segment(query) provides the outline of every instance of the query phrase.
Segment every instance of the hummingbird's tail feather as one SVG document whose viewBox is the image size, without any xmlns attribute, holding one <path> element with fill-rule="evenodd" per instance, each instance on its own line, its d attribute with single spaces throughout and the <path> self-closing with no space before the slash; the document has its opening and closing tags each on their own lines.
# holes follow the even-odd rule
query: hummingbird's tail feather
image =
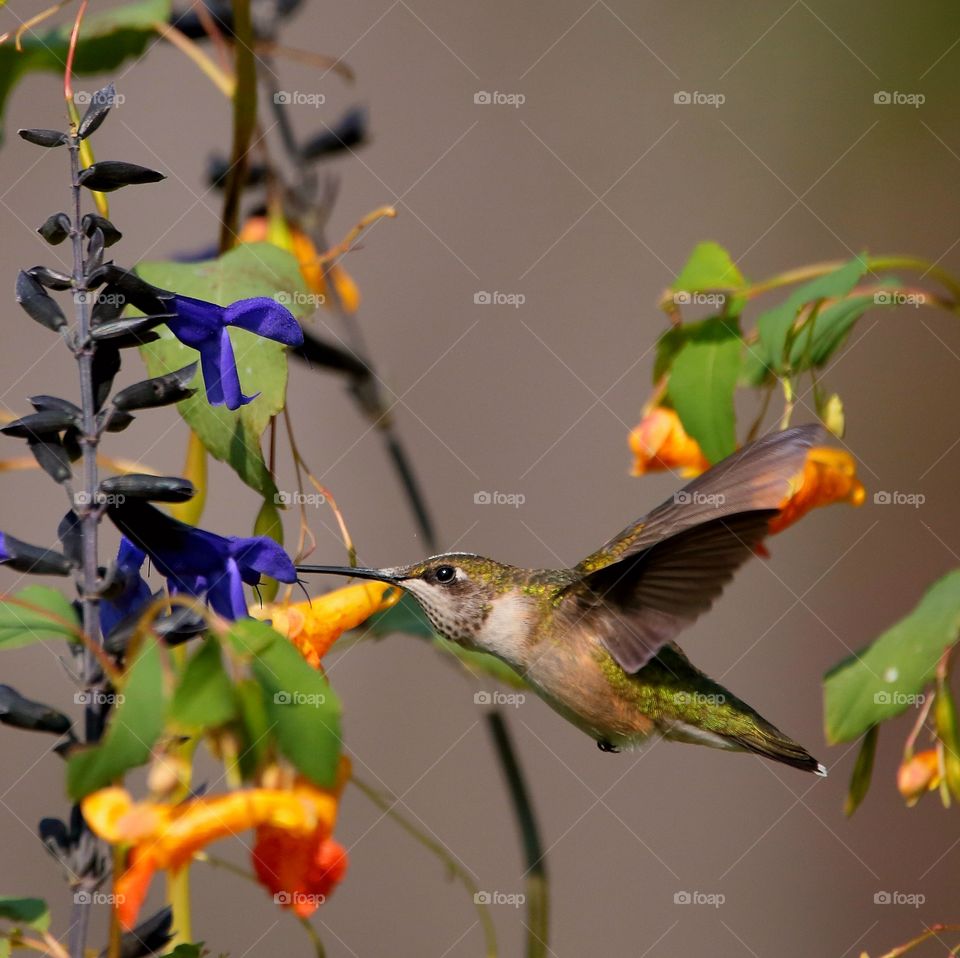
<svg viewBox="0 0 960 958">
<path fill-rule="evenodd" d="M 677 645 L 671 644 L 662 650 L 657 657 L 633 678 L 646 686 L 649 681 L 657 689 L 655 708 L 661 733 L 668 739 L 706 745 L 718 748 L 749 752 L 825 777 L 826 769 L 804 747 L 787 736 L 745 702 L 695 667 Z"/>
<path fill-rule="evenodd" d="M 732 736 L 732 740 L 743 749 L 784 764 L 825 777 L 827 773 L 826 767 L 816 759 L 802 746 L 785 735 L 768 723 L 764 723 L 764 727 L 758 727 L 755 733 Z"/>
</svg>

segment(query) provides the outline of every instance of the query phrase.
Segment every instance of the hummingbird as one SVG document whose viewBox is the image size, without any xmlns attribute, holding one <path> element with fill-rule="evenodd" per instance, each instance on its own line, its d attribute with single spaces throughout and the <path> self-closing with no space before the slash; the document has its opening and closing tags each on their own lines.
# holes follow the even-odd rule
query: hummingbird
<svg viewBox="0 0 960 958">
<path fill-rule="evenodd" d="M 437 633 L 466 648 L 491 654 L 505 662 L 551 707 L 594 740 L 603 752 L 635 748 L 656 738 L 751 753 L 825 776 L 825 767 L 750 706 L 695 667 L 674 640 L 678 634 L 709 609 L 740 566 L 754 554 L 801 473 L 808 449 L 822 437 L 822 429 L 814 423 L 773 433 L 746 445 L 716 464 L 574 566 L 561 569 L 525 569 L 462 551 L 439 554 L 409 565 L 377 569 L 299 564 L 297 572 L 334 574 L 389 583 L 414 596 Z"/>
</svg>

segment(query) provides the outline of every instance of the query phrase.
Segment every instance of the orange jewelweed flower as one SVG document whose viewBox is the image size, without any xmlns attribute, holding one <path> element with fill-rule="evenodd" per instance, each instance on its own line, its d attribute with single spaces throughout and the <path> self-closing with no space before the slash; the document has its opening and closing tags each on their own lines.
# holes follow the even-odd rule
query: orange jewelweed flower
<svg viewBox="0 0 960 958">
<path fill-rule="evenodd" d="M 629 446 L 635 457 L 631 474 L 637 476 L 653 471 L 679 469 L 683 476 L 688 477 L 698 475 L 710 466 L 703 454 L 697 441 L 687 434 L 678 415 L 674 410 L 664 407 L 654 407 L 645 413 L 640 423 L 629 434 Z"/>
<path fill-rule="evenodd" d="M 373 614 L 390 607 L 400 598 L 400 591 L 386 583 L 370 581 L 344 587 L 310 600 L 293 604 L 278 603 L 255 607 L 248 611 L 256 618 L 270 620 L 273 628 L 290 639 L 311 666 L 318 669 L 323 657 L 343 632 L 357 627 Z"/>
<path fill-rule="evenodd" d="M 320 826 L 309 836 L 303 837 L 274 826 L 265 825 L 257 828 L 255 845 L 252 854 L 253 866 L 258 880 L 273 896 L 276 903 L 292 911 L 302 918 L 306 918 L 321 905 L 344 877 L 348 862 L 346 849 L 330 837 L 328 833 Z"/>
<path fill-rule="evenodd" d="M 331 279 L 344 310 L 352 315 L 359 309 L 360 293 L 356 284 L 344 268 L 337 263 L 330 265 L 326 271 L 320 261 L 320 256 L 310 237 L 297 226 L 291 225 L 288 232 L 289 239 L 286 245 L 298 261 L 303 278 L 312 292 L 322 297 L 325 305 L 328 297 L 327 276 Z M 272 241 L 270 234 L 270 225 L 266 216 L 249 218 L 244 224 L 239 235 L 239 242 L 244 243 Z"/>
<path fill-rule="evenodd" d="M 917 753 L 902 762 L 897 774 L 897 787 L 907 804 L 912 807 L 928 791 L 932 791 L 939 787 L 941 778 L 939 757 L 935 749 L 928 749 Z"/>
<path fill-rule="evenodd" d="M 857 478 L 855 461 L 847 451 L 829 447 L 814 447 L 809 450 L 803 470 L 793 482 L 791 494 L 782 503 L 780 514 L 770 521 L 770 534 L 777 533 L 796 522 L 814 508 L 840 502 L 860 506 L 865 498 L 865 489 Z"/>
<path fill-rule="evenodd" d="M 289 787 L 241 789 L 225 795 L 199 797 L 175 804 L 146 801 L 136 802 L 124 788 L 110 787 L 87 796 L 82 803 L 83 816 L 93 832 L 111 844 L 130 846 L 127 868 L 115 881 L 116 904 L 119 921 L 126 930 L 132 928 L 156 870 L 178 871 L 208 844 L 251 828 L 267 828 L 284 835 L 288 850 L 298 843 L 315 852 L 329 838 L 336 820 L 339 793 L 349 773 L 349 761 L 342 757 L 338 780 L 332 792 L 297 778 Z M 346 861 L 335 862 L 326 848 L 324 862 L 332 863 L 324 876 L 330 888 L 342 876 Z M 296 877 L 291 865 L 276 882 Z M 259 876 L 262 867 L 255 862 Z"/>
</svg>

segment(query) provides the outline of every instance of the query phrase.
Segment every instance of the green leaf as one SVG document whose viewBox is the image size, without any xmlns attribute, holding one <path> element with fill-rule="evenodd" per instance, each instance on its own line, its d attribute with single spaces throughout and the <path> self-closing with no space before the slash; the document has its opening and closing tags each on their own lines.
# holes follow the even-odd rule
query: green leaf
<svg viewBox="0 0 960 958">
<path fill-rule="evenodd" d="M 697 245 L 671 287 L 675 291 L 700 292 L 734 290 L 744 286 L 747 282 L 724 247 L 713 241 L 706 241 Z"/>
<path fill-rule="evenodd" d="M 872 726 L 897 715 L 918 702 L 923 689 L 935 679 L 937 664 L 944 651 L 957 641 L 960 630 L 960 569 L 952 571 L 931 586 L 914 609 L 904 618 L 888 629 L 867 648 L 843 661 L 826 674 L 824 682 L 826 735 L 831 744 L 851 740 L 864 733 Z"/>
<path fill-rule="evenodd" d="M 736 440 L 735 427 L 734 394 L 739 374 L 742 343 L 737 320 L 723 317 L 714 317 L 687 327 L 686 341 L 674 359 L 668 386 L 668 395 L 687 432 L 697 440 L 707 459 L 716 462 L 734 451 Z"/>
<path fill-rule="evenodd" d="M 874 294 L 851 297 L 832 304 L 819 312 L 813 325 L 809 329 L 806 323 L 793 342 L 790 354 L 790 366 L 795 371 L 801 371 L 810 367 L 819 368 L 826 364 L 835 352 L 842 347 L 856 322 L 871 308 L 898 305 L 893 298 Z M 898 280 L 888 276 L 881 286 L 894 288 L 900 285 Z"/>
<path fill-rule="evenodd" d="M 674 359 L 686 341 L 687 324 L 672 327 L 662 334 L 657 342 L 653 373 L 653 383 L 658 383 L 662 376 L 669 373 Z"/>
<path fill-rule="evenodd" d="M 200 729 L 216 728 L 235 718 L 237 714 L 237 704 L 234 693 L 234 686 L 224 668 L 220 646 L 216 639 L 206 638 L 188 661 L 174 693 L 170 707 L 170 715 L 177 724 L 187 729 Z"/>
<path fill-rule="evenodd" d="M 865 798 L 870 786 L 876 751 L 879 731 L 879 726 L 871 726 L 864 736 L 853 770 L 844 809 L 845 813 L 848 817 L 853 814 Z"/>
<path fill-rule="evenodd" d="M 271 724 L 264 700 L 264 694 L 260 685 L 252 679 L 241 679 L 237 684 L 236 689 L 240 715 L 239 727 L 242 732 L 244 740 L 238 754 L 238 760 L 243 780 L 247 781 L 255 777 L 270 756 L 270 740 Z"/>
<path fill-rule="evenodd" d="M 155 34 L 153 23 L 168 21 L 171 8 L 171 0 L 141 0 L 122 5 L 84 19 L 76 49 L 73 69 L 76 76 L 109 73 L 131 58 L 141 55 Z M 51 72 L 62 76 L 66 60 L 73 15 L 60 26 L 38 33 L 27 31 L 22 38 L 22 51 L 18 53 L 12 40 L 0 46 L 0 122 L 3 116 L 10 93 L 24 75 L 40 71 Z"/>
<path fill-rule="evenodd" d="M 176 405 L 179 411 L 213 457 L 228 463 L 245 483 L 272 502 L 277 490 L 266 465 L 259 440 L 270 419 L 284 408 L 287 377 L 287 359 L 284 346 L 241 329 L 229 329 L 242 385 L 246 393 L 260 392 L 256 399 L 233 412 L 222 406 L 213 407 L 207 402 L 199 371 L 194 381 L 198 393 Z M 292 254 L 269 243 L 241 245 L 218 259 L 195 263 L 149 262 L 138 264 L 136 272 L 143 278 L 156 286 L 223 306 L 247 297 L 284 295 L 286 304 L 299 319 L 313 311 L 299 266 Z M 156 329 L 161 338 L 140 348 L 151 377 L 172 372 L 198 360 L 198 352 L 180 343 L 164 325 Z"/>
<path fill-rule="evenodd" d="M 773 378 L 774 372 L 768 363 L 762 346 L 758 343 L 750 343 L 744 342 L 738 382 L 742 385 L 756 388 L 770 384 Z"/>
<path fill-rule="evenodd" d="M 35 898 L 20 898 L 8 896 L 0 896 L 0 919 L 4 919 L 19 925 L 29 926 L 41 932 L 47 931 L 50 923 L 50 915 L 48 907 L 45 901 Z"/>
<path fill-rule="evenodd" d="M 162 958 L 201 958 L 204 942 L 196 943 L 180 943 L 172 951 L 165 954 Z"/>
<path fill-rule="evenodd" d="M 862 254 L 831 273 L 816 278 L 794 289 L 782 303 L 757 318 L 757 329 L 767 362 L 776 370 L 782 370 L 787 343 L 799 312 L 805 305 L 825 299 L 839 299 L 848 295 L 867 270 L 867 254 Z"/>
<path fill-rule="evenodd" d="M 152 748 L 163 728 L 164 709 L 160 655 L 156 641 L 148 636 L 130 668 L 115 709 L 109 721 L 106 733 L 100 744 L 73 754 L 68 761 L 67 782 L 68 793 L 72 799 L 79 800 L 88 794 L 116 782 L 128 769 L 144 764 L 149 760 Z"/>
<path fill-rule="evenodd" d="M 265 706 L 279 750 L 308 778 L 320 786 L 331 787 L 335 782 L 340 752 L 340 704 L 323 674 L 309 666 L 292 644 L 282 639 L 269 644 L 253 658 L 252 665 L 254 676 L 263 690 Z"/>
<path fill-rule="evenodd" d="M 242 619 L 234 622 L 228 634 L 229 639 L 239 653 L 250 656 L 261 655 L 270 645 L 279 640 L 287 641 L 267 623 L 251 619 Z"/>
<path fill-rule="evenodd" d="M 46 639 L 64 639 L 77 642 L 81 630 L 79 618 L 71 602 L 58 590 L 44 586 L 33 585 L 25 588 L 13 595 L 0 599 L 0 649 L 15 648 Z"/>
<path fill-rule="evenodd" d="M 401 599 L 394 606 L 370 616 L 361 626 L 364 632 L 379 638 L 396 633 L 400 633 L 425 638 L 432 638 L 435 633 L 429 621 L 419 605 L 411 595 L 405 592 Z"/>
</svg>

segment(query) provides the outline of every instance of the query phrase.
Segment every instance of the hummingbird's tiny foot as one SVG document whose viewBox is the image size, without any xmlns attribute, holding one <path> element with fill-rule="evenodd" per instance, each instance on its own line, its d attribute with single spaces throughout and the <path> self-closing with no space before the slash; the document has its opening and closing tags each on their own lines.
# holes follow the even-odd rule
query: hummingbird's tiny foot
<svg viewBox="0 0 960 958">
<path fill-rule="evenodd" d="M 609 753 L 618 753 L 619 749 L 609 741 L 604 739 L 602 739 L 597 741 L 597 746 L 602 752 Z"/>
</svg>

